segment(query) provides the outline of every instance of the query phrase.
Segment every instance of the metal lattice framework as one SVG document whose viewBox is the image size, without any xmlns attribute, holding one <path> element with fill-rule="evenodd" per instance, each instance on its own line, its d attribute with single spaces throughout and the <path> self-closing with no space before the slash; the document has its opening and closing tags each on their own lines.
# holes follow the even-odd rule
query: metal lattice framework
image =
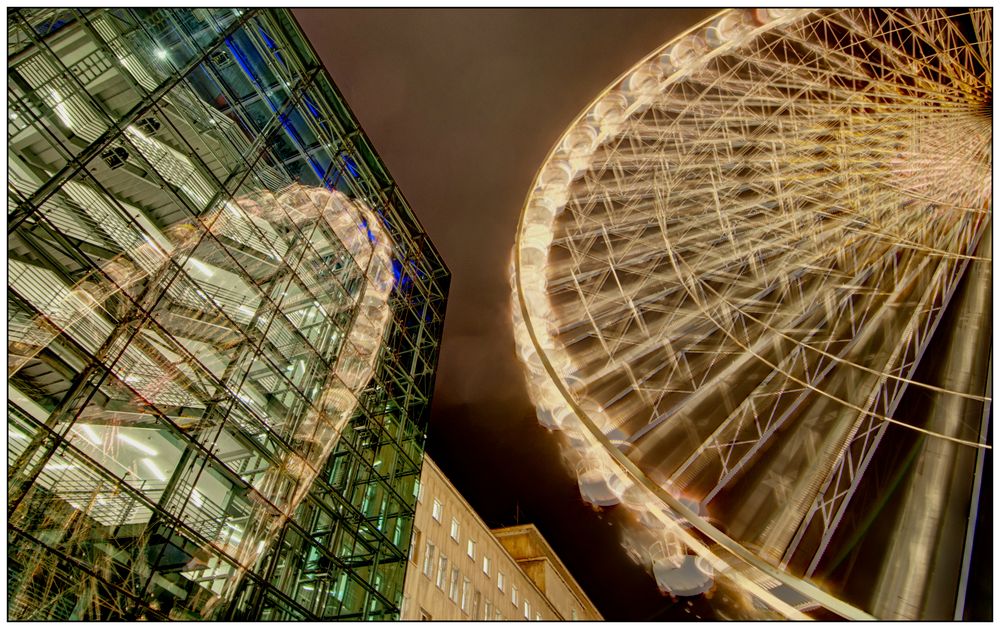
<svg viewBox="0 0 1000 629">
<path fill-rule="evenodd" d="M 8 617 L 23 620 L 385 620 L 399 614 L 449 272 L 288 10 L 138 8 L 132 9 L 15 10 L 8 13 L 8 461 Z"/>
<path fill-rule="evenodd" d="M 216 597 L 204 598 L 202 613 L 230 602 L 246 571 L 256 563 L 300 505 L 330 455 L 371 376 L 391 312 L 387 303 L 392 286 L 392 248 L 373 212 L 339 192 L 294 185 L 276 195 L 266 191 L 225 204 L 196 223 L 182 223 L 150 240 L 138 239 L 119 216 L 99 213 L 107 203 L 78 186 L 67 188 L 102 219 L 102 229 L 132 241 L 119 243 L 127 250 L 75 286 L 66 288 L 52 271 L 11 260 L 10 287 L 40 313 L 12 329 L 8 379 L 59 338 L 66 338 L 104 358 L 110 371 L 128 388 L 106 384 L 107 393 L 166 408 L 209 408 L 224 399 L 233 405 L 229 429 L 266 447 L 279 440 L 292 448 L 268 461 L 258 458 L 248 512 L 234 516 L 223 509 L 225 494 L 209 482 L 185 480 L 169 506 L 210 548 L 229 553 L 235 565 L 203 570 L 197 577 L 212 580 Z M 171 459 L 164 446 L 141 431 L 123 429 L 120 423 L 149 427 L 153 420 L 141 412 L 106 412 L 87 415 L 97 427 L 81 421 L 69 429 L 68 450 L 49 459 L 40 470 L 38 485 L 51 494 L 50 505 L 67 503 L 90 518 L 52 508 L 44 510 L 49 535 L 57 532 L 67 548 L 85 547 L 99 526 L 120 527 L 148 522 L 152 510 L 134 495 L 164 496 Z M 313 390 L 316 399 L 295 413 L 277 414 L 269 396 L 288 395 L 287 384 L 267 372 L 262 376 L 253 370 L 223 385 L 198 367 L 213 356 L 205 347 L 196 355 L 153 322 L 139 326 L 139 335 L 127 340 L 116 321 L 140 318 L 152 295 L 157 296 L 157 310 L 182 312 L 172 333 L 180 338 L 203 338 L 209 329 L 218 341 L 237 336 L 241 329 L 260 336 L 286 362 L 285 376 L 319 371 Z M 239 267 L 222 247 L 205 246 L 201 230 L 295 265 L 299 275 L 278 272 L 280 290 L 266 291 L 237 278 Z M 32 464 L 41 438 L 31 441 L 17 428 L 7 450 L 15 469 Z M 197 189 L 200 175 L 156 140 L 147 140 L 176 171 L 187 173 L 191 191 Z M 334 281 L 331 267 L 349 262 L 361 270 L 345 295 Z M 132 492 L 123 492 L 81 462 L 90 460 L 123 475 Z M 27 573 L 51 571 L 52 557 L 38 553 L 21 559 Z M 27 579 L 12 591 L 13 598 L 37 596 L 37 584 Z M 333 368 L 300 348 L 303 341 L 323 355 L 339 353 Z M 198 433 L 213 432 L 186 417 L 173 418 L 186 429 Z M 97 580 L 83 588 L 95 606 L 101 598 Z M 151 539 L 140 537 L 133 552 L 152 555 Z M 340 342 L 329 330 L 346 320 L 351 324 Z M 288 304 L 309 300 L 310 311 L 290 311 Z M 197 279 L 175 277 L 178 269 L 189 269 Z M 44 415 L 44 409 L 21 398 L 20 402 Z M 301 291 L 292 278 L 301 280 L 310 292 Z M 104 305 L 121 302 L 120 313 Z M 78 590 L 58 593 L 75 599 Z M 229 350 L 238 353 L 238 341 Z"/>
<path fill-rule="evenodd" d="M 543 165 L 522 214 L 514 260 L 515 324 L 519 349 L 542 424 L 567 432 L 566 458 L 578 472 L 585 500 L 602 507 L 623 502 L 640 514 L 646 530 L 656 529 L 657 551 L 641 550 L 666 590 L 686 590 L 687 551 L 701 548 L 701 574 L 724 570 L 772 608 L 791 617 L 799 611 L 767 594 L 783 583 L 808 599 L 800 610 L 817 603 L 849 617 L 864 614 L 816 593 L 809 582 L 830 549 L 860 487 L 880 483 L 867 473 L 889 427 L 965 454 L 984 448 L 979 426 L 899 412 L 906 392 L 917 390 L 950 403 L 988 409 L 983 364 L 952 365 L 962 376 L 917 377 L 923 355 L 949 306 L 962 309 L 969 335 L 953 344 L 953 354 L 989 346 L 988 288 L 951 303 L 964 276 L 980 287 L 991 261 L 992 23 L 990 10 L 857 10 L 726 11 L 649 55 L 606 91 L 571 125 Z M 735 553 L 731 561 L 697 541 L 706 537 Z"/>
</svg>

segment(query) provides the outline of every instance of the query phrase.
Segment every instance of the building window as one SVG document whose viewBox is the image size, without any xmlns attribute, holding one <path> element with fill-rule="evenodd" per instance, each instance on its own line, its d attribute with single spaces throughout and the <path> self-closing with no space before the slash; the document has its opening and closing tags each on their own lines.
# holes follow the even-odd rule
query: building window
<svg viewBox="0 0 1000 629">
<path fill-rule="evenodd" d="M 541 621 L 542 619 L 540 612 L 536 612 L 535 615 L 535 621 Z"/>
<path fill-rule="evenodd" d="M 405 527 L 405 522 L 403 518 L 396 518 L 395 523 L 393 527 L 392 543 L 398 546 L 400 541 L 402 537 L 402 533 Z M 380 517 L 381 520 L 385 517 L 384 513 Z"/>
<path fill-rule="evenodd" d="M 119 168 L 125 164 L 129 157 L 129 152 L 125 149 L 121 147 L 113 147 L 102 152 L 101 157 L 111 169 L 115 169 Z"/>
<path fill-rule="evenodd" d="M 479 617 L 481 602 L 481 593 L 478 589 L 474 593 L 472 603 L 472 609 L 470 614 L 473 619 L 478 619 Z"/>
<path fill-rule="evenodd" d="M 425 547 L 425 553 L 423 567 L 423 573 L 430 578 L 433 573 L 433 561 L 435 550 L 434 544 L 428 541 Z"/>
<path fill-rule="evenodd" d="M 493 607 L 491 600 L 486 600 L 484 604 L 484 609 L 483 620 L 488 621 L 492 619 Z"/>
<path fill-rule="evenodd" d="M 435 498 L 433 502 L 432 515 L 433 519 L 440 523 L 442 518 L 443 512 L 443 506 L 441 502 L 436 498 Z"/>
<path fill-rule="evenodd" d="M 491 570 L 491 562 L 490 558 L 484 555 L 483 558 L 483 570 L 484 574 L 489 575 Z"/>
<path fill-rule="evenodd" d="M 516 585 L 512 585 L 511 592 L 511 598 L 512 604 L 516 607 L 518 604 L 518 589 Z"/>
<path fill-rule="evenodd" d="M 439 560 L 438 572 L 436 582 L 437 587 L 443 590 L 443 586 L 446 578 L 447 578 L 447 570 L 448 560 L 446 556 L 442 554 Z"/>
<path fill-rule="evenodd" d="M 411 539 L 409 553 L 409 561 L 415 564 L 417 564 L 419 560 L 418 555 L 418 547 L 420 543 L 421 537 L 419 530 L 415 528 L 414 529 L 411 534 Z"/>
<path fill-rule="evenodd" d="M 578 619 L 577 611 L 574 607 L 571 611 L 571 620 L 573 621 L 577 621 Z"/>
<path fill-rule="evenodd" d="M 526 620 L 530 620 L 530 605 L 529 603 L 526 599 L 523 604 L 523 608 L 524 618 Z"/>
<path fill-rule="evenodd" d="M 458 568 L 453 568 L 449 585 L 449 597 L 452 601 L 457 602 L 458 600 L 458 584 L 460 573 Z"/>
<path fill-rule="evenodd" d="M 458 543 L 460 531 L 460 526 L 458 520 L 454 517 L 451 522 L 451 527 L 450 532 L 451 538 Z"/>
<path fill-rule="evenodd" d="M 469 596 L 469 592 L 471 585 L 470 579 L 464 578 L 463 580 L 460 606 L 463 611 L 466 612 L 468 611 Z"/>
<path fill-rule="evenodd" d="M 475 562 L 476 541 L 470 538 L 467 543 L 467 556 Z"/>
<path fill-rule="evenodd" d="M 500 591 L 503 592 L 505 591 L 504 574 L 500 571 L 498 571 L 497 576 L 497 586 Z"/>
<path fill-rule="evenodd" d="M 495 614 L 494 619 L 498 621 L 503 621 L 504 617 L 499 608 L 495 608 Z"/>
<path fill-rule="evenodd" d="M 415 480 L 413 490 L 413 496 L 418 500 L 416 501 L 421 502 L 422 498 L 422 490 L 423 488 L 419 478 Z"/>
<path fill-rule="evenodd" d="M 427 611 L 422 608 L 420 610 L 420 621 L 432 621 L 432 617 Z"/>
<path fill-rule="evenodd" d="M 161 127 L 160 122 L 154 117 L 146 117 L 138 120 L 135 124 L 139 129 L 148 135 L 154 135 Z"/>
</svg>

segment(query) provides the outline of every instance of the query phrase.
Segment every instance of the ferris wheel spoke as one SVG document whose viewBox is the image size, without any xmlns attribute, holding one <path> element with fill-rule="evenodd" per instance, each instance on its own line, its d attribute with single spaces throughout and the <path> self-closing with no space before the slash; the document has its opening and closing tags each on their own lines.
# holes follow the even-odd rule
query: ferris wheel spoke
<svg viewBox="0 0 1000 629">
<path fill-rule="evenodd" d="M 769 592 L 783 584 L 851 617 L 864 616 L 796 579 L 818 573 L 833 550 L 832 566 L 854 550 L 847 537 L 866 527 L 856 494 L 883 476 L 891 459 L 878 446 L 893 434 L 919 435 L 942 448 L 988 449 L 981 437 L 924 416 L 895 417 L 907 391 L 920 390 L 948 408 L 991 403 L 970 374 L 968 382 L 918 370 L 940 324 L 953 309 L 977 308 L 964 298 L 955 307 L 950 298 L 972 269 L 992 260 L 990 247 L 979 247 L 992 216 L 992 22 L 990 10 L 914 9 L 775 10 L 728 11 L 648 56 L 594 102 L 558 142 L 525 205 L 515 254 L 516 337 L 542 423 L 566 430 L 571 456 L 591 483 L 601 478 L 611 492 L 624 477 L 638 481 L 621 500 L 645 522 L 666 503 L 724 547 L 753 553 L 715 556 L 750 563 L 729 566 L 737 573 L 766 578 Z M 903 578 L 885 567 L 880 587 L 903 597 Z M 877 560 L 890 567 L 895 546 L 879 549 Z M 661 539 L 654 565 L 669 563 Z M 658 535 L 650 529 L 630 542 L 635 546 Z M 690 514 L 668 497 L 699 505 Z M 937 465 L 933 482 L 944 482 L 948 471 Z M 898 524 L 893 535 L 911 534 Z M 722 530 L 707 525 L 706 512 Z"/>
</svg>

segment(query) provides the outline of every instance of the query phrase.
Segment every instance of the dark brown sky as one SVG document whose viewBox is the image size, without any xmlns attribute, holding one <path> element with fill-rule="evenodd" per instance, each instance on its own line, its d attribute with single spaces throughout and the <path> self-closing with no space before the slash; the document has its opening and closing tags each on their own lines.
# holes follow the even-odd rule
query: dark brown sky
<svg viewBox="0 0 1000 629">
<path fill-rule="evenodd" d="M 712 10 L 640 9 L 465 9 L 302 9 L 294 14 L 451 270 L 453 277 L 431 420 L 428 451 L 491 527 L 534 521 L 607 619 L 642 620 L 655 617 L 691 619 L 704 605 L 697 600 L 692 608 L 660 598 L 653 581 L 623 555 L 615 521 L 624 515 L 613 510 L 597 514 L 581 503 L 574 479 L 561 467 L 555 438 L 537 424 L 514 353 L 510 319 L 509 258 L 519 211 L 538 166 L 568 124 L 603 88 L 650 51 L 711 14 Z"/>
</svg>

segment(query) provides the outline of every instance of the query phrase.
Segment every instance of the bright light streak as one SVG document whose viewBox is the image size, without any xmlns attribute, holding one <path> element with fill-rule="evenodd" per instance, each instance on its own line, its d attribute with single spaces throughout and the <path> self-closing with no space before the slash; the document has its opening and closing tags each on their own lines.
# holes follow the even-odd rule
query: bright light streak
<svg viewBox="0 0 1000 629">
<path fill-rule="evenodd" d="M 102 438 L 98 435 L 91 426 L 85 424 L 77 426 L 78 430 L 82 433 L 88 441 L 94 445 L 101 445 L 103 442 Z"/>
<path fill-rule="evenodd" d="M 159 245 L 155 242 L 147 235 L 143 233 L 143 237 L 146 242 L 158 252 L 163 252 Z"/>
<path fill-rule="evenodd" d="M 72 128 L 72 122 L 65 104 L 61 96 L 54 90 L 50 90 L 51 97 L 55 103 L 54 109 L 58 116 L 65 126 Z"/>
<path fill-rule="evenodd" d="M 214 274 L 214 270 L 203 262 L 193 257 L 188 258 L 188 263 L 197 269 L 201 273 L 207 277 L 212 277 Z"/>
<path fill-rule="evenodd" d="M 145 458 L 140 461 L 152 475 L 158 480 L 163 481 L 167 481 L 166 476 L 163 472 L 159 467 L 155 465 L 151 459 Z"/>
<path fill-rule="evenodd" d="M 133 447 L 142 452 L 151 456 L 155 456 L 159 453 L 154 449 L 127 435 L 119 433 L 118 438 L 121 441 Z"/>
</svg>

